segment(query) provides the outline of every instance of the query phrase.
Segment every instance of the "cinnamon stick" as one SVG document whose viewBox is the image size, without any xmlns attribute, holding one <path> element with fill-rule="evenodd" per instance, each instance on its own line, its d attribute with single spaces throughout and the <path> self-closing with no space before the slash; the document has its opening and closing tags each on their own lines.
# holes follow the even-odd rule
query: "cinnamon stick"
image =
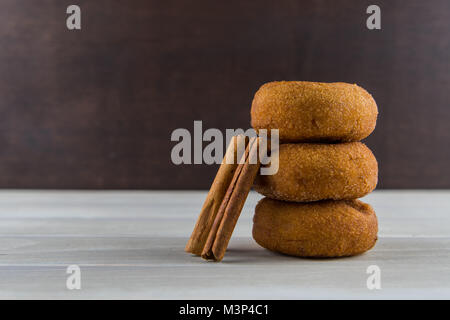
<svg viewBox="0 0 450 320">
<path fill-rule="evenodd" d="M 251 138 L 244 154 L 243 158 L 235 172 L 233 178 L 223 199 L 222 203 L 216 216 L 202 253 L 202 258 L 209 260 L 221 261 L 223 258 L 230 239 L 247 197 L 257 173 L 260 165 L 257 155 L 258 144 L 259 139 L 256 137 Z"/>
<path fill-rule="evenodd" d="M 198 255 L 201 255 L 211 229 L 216 217 L 218 211 L 230 184 L 238 167 L 238 163 L 237 154 L 240 144 L 245 144 L 245 136 L 241 135 L 237 136 L 234 136 L 230 142 L 223 160 L 205 200 L 192 234 L 185 247 L 185 251 Z"/>
</svg>

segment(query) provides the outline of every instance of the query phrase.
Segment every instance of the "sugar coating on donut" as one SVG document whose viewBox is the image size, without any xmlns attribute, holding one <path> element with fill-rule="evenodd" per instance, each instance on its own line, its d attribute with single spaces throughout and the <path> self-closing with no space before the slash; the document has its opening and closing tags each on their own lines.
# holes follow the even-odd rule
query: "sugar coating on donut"
<svg viewBox="0 0 450 320">
<path fill-rule="evenodd" d="M 265 248 L 273 251 L 295 256 L 306 257 L 335 257 L 350 256 L 360 254 L 372 248 L 377 240 L 378 225 L 377 218 L 373 209 L 370 205 L 358 200 L 324 201 L 309 203 L 296 203 L 280 201 L 267 198 L 263 198 L 256 207 L 253 222 L 253 237 L 258 244 Z"/>
<path fill-rule="evenodd" d="M 339 200 L 359 198 L 373 191 L 377 185 L 378 177 L 378 165 L 376 159 L 370 150 L 361 141 L 335 144 L 306 143 L 290 144 L 281 144 L 278 152 L 274 151 L 273 157 L 278 156 L 279 166 L 278 172 L 273 175 L 259 175 L 254 182 L 254 190 L 268 197 L 280 200 L 300 202 L 314 201 L 330 199 Z"/>
<path fill-rule="evenodd" d="M 374 130 L 378 113 L 376 102 L 368 92 L 355 84 L 351 84 L 339 82 L 335 83 L 328 83 L 297 81 L 266 82 L 255 94 L 251 109 L 251 124 L 256 130 L 263 129 L 279 129 L 280 140 L 284 142 L 312 142 L 343 141 L 358 141 L 365 138 Z"/>
</svg>

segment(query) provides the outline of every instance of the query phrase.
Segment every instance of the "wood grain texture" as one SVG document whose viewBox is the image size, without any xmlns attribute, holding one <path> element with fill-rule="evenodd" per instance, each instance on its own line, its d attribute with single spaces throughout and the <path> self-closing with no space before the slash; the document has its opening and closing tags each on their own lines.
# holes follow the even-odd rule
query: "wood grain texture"
<svg viewBox="0 0 450 320">
<path fill-rule="evenodd" d="M 366 8 L 371 2 L 358 0 L 328 1 L 212 1 L 200 0 L 196 2 L 144 0 L 122 1 L 115 0 L 77 1 L 82 9 L 82 31 L 68 31 L 65 26 L 66 8 L 72 2 L 56 0 L 2 0 L 0 8 L 0 187 L 29 188 L 103 188 L 196 189 L 209 187 L 218 166 L 174 166 L 170 160 L 170 133 L 177 128 L 193 129 L 193 120 L 202 120 L 205 128 L 248 128 L 250 124 L 250 105 L 254 93 L 262 83 L 274 80 L 344 81 L 359 84 L 372 93 L 378 103 L 380 114 L 376 131 L 366 140 L 380 164 L 380 188 L 450 188 L 450 151 L 448 147 L 450 115 L 450 71 L 450 2 L 446 0 L 420 1 L 381 0 L 376 3 L 382 8 L 382 31 L 370 31 L 365 28 Z"/>
<path fill-rule="evenodd" d="M 92 191 L 88 192 L 52 191 L 0 191 L 0 298 L 81 299 L 101 298 L 142 299 L 328 299 L 446 299 L 450 298 L 450 191 L 375 191 L 363 199 L 374 207 L 379 219 L 379 239 L 375 247 L 365 254 L 356 257 L 330 260 L 302 259 L 273 253 L 260 247 L 251 238 L 252 218 L 256 202 L 262 197 L 254 192 L 250 193 L 232 238 L 226 255 L 221 263 L 206 262 L 193 255 L 186 254 L 183 249 L 207 192 L 148 192 Z M 82 289 L 69 291 L 65 287 L 67 266 L 73 264 L 81 266 Z M 368 290 L 366 286 L 367 275 L 366 270 L 369 265 L 378 265 L 381 270 L 381 290 Z"/>
</svg>

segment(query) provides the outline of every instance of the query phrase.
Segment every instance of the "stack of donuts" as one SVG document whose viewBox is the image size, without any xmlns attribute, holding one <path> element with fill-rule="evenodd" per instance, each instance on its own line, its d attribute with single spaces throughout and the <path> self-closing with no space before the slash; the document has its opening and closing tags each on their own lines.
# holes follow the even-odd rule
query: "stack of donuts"
<svg viewBox="0 0 450 320">
<path fill-rule="evenodd" d="M 279 161 L 279 171 L 273 175 L 259 175 L 254 184 L 255 190 L 265 196 L 256 206 L 253 222 L 253 237 L 259 245 L 273 251 L 301 257 L 336 257 L 357 255 L 369 250 L 376 244 L 378 227 L 377 218 L 371 206 L 357 199 L 366 195 L 375 189 L 378 178 L 378 166 L 375 157 L 366 145 L 359 141 L 367 137 L 374 130 L 378 113 L 377 106 L 371 95 L 364 89 L 354 84 L 285 81 L 265 83 L 256 93 L 251 107 L 251 119 L 253 128 L 257 131 L 261 129 L 278 129 L 280 141 L 279 150 L 272 150 L 272 161 Z"/>
</svg>

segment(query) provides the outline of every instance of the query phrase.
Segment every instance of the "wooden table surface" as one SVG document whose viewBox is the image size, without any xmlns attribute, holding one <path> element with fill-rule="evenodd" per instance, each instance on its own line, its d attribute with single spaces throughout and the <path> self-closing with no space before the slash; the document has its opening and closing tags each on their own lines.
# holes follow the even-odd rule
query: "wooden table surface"
<svg viewBox="0 0 450 320">
<path fill-rule="evenodd" d="M 2 190 L 0 194 L 0 298 L 83 299 L 99 298 L 150 299 L 304 299 L 327 298 L 333 299 L 450 298 L 450 191 L 377 191 L 362 199 L 374 206 L 379 218 L 379 239 L 374 249 L 358 257 L 326 260 L 302 259 L 275 254 L 258 246 L 251 237 L 251 221 L 254 207 L 260 196 L 254 192 L 250 194 L 222 263 L 206 262 L 183 251 L 206 194 L 202 191 L 150 192 L 142 191 L 28 191 Z M 74 264 L 81 268 L 81 290 L 67 290 L 67 267 Z M 366 268 L 375 264 L 381 269 L 381 290 L 368 290 L 366 283 L 368 276 Z"/>
</svg>

